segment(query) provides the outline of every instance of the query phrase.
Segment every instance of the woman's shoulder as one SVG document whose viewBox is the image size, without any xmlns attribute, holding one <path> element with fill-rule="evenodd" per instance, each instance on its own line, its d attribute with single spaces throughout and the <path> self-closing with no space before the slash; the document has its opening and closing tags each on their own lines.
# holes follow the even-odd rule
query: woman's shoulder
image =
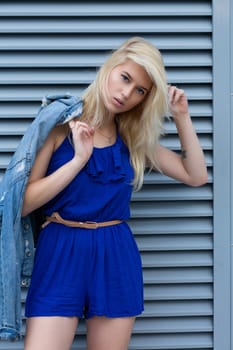
<svg viewBox="0 0 233 350">
<path fill-rule="evenodd" d="M 51 144 L 49 143 L 53 144 L 53 149 L 54 151 L 61 145 L 64 140 L 68 135 L 69 131 L 69 126 L 66 124 L 58 124 L 60 125 L 56 125 L 50 132 L 48 136 L 47 141 L 46 143 Z"/>
<path fill-rule="evenodd" d="M 54 144 L 54 150 L 56 150 L 62 143 L 67 136 L 68 136 L 69 132 L 69 128 L 68 124 L 64 124 L 62 125 L 58 125 L 53 128 L 51 132 L 50 136 L 53 140 Z"/>
</svg>

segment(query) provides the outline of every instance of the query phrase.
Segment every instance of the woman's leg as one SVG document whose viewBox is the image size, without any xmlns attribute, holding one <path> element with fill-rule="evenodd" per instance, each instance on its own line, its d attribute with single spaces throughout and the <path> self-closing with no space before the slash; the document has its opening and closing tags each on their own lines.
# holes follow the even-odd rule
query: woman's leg
<svg viewBox="0 0 233 350">
<path fill-rule="evenodd" d="M 78 323 L 78 317 L 32 317 L 27 320 L 27 327 L 25 341 L 25 345 L 24 350 L 69 350 L 72 344 L 77 327 Z"/>
<path fill-rule="evenodd" d="M 99 317 L 93 317 L 87 321 L 87 350 L 128 350 L 128 344 L 130 340 L 131 334 L 135 319 L 134 317 L 113 318 Z"/>
</svg>

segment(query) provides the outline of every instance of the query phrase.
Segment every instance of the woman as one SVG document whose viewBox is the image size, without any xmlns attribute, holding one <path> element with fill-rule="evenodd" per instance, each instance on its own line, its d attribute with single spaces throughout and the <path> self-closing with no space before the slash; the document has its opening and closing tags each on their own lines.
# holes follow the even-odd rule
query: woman
<svg viewBox="0 0 233 350">
<path fill-rule="evenodd" d="M 141 259 L 131 231 L 125 220 L 129 219 L 129 205 L 132 189 L 138 190 L 142 186 L 145 167 L 158 170 L 164 174 L 191 186 L 199 186 L 207 182 L 207 172 L 203 153 L 189 115 L 187 99 L 183 90 L 167 85 L 163 61 L 160 53 L 153 45 L 142 38 L 135 37 L 127 41 L 107 59 L 99 71 L 95 80 L 83 94 L 84 107 L 81 118 L 70 121 L 68 125 L 56 126 L 51 132 L 36 158 L 25 193 L 22 215 L 26 215 L 38 208 L 42 207 L 47 218 L 40 233 L 31 284 L 26 303 L 27 329 L 25 344 L 25 350 L 66 350 L 70 349 L 79 319 L 84 316 L 87 324 L 87 350 L 123 350 L 127 349 L 135 319 L 143 310 L 143 288 Z M 181 156 L 159 144 L 163 120 L 170 110 L 178 131 L 181 145 Z"/>
</svg>

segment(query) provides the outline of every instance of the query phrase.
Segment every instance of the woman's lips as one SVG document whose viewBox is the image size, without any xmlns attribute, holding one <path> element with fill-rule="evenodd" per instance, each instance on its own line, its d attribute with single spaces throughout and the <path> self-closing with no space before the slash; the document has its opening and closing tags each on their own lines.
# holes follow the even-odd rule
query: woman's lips
<svg viewBox="0 0 233 350">
<path fill-rule="evenodd" d="M 114 98 L 114 104 L 120 107 L 124 106 L 124 104 L 122 100 L 117 98 Z"/>
</svg>

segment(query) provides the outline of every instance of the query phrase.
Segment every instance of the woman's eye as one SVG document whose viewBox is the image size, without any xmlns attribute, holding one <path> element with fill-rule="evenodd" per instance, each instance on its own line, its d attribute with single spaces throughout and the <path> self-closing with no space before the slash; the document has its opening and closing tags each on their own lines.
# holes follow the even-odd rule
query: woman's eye
<svg viewBox="0 0 233 350">
<path fill-rule="evenodd" d="M 145 93 L 144 89 L 140 88 L 137 88 L 137 93 L 141 95 L 144 95 Z"/>
<path fill-rule="evenodd" d="M 129 80 L 128 76 L 124 74 L 121 75 L 121 76 L 123 80 L 128 82 Z"/>
</svg>

